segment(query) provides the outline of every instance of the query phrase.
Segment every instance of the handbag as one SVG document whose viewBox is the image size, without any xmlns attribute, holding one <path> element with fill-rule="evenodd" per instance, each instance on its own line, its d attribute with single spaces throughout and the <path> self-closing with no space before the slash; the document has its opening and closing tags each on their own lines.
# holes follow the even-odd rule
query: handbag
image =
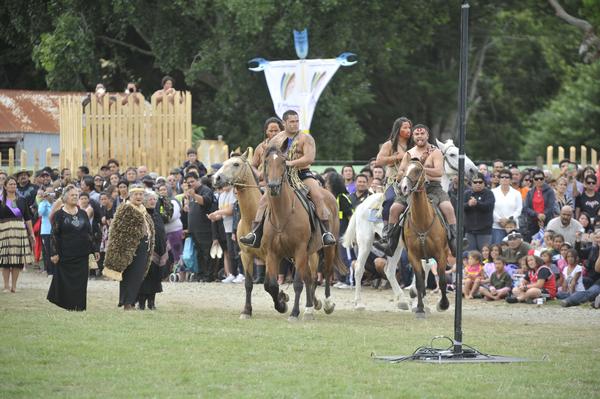
<svg viewBox="0 0 600 399">
<path fill-rule="evenodd" d="M 184 246 L 183 251 L 181 258 L 183 260 L 185 267 L 185 271 L 189 271 L 194 273 L 198 272 L 197 254 L 194 243 L 191 237 L 187 237 L 184 242 Z"/>
</svg>

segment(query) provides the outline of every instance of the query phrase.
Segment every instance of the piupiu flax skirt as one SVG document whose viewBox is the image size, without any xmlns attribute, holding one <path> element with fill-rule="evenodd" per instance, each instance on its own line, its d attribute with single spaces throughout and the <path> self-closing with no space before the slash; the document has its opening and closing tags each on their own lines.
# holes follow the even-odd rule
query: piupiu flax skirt
<svg viewBox="0 0 600 399">
<path fill-rule="evenodd" d="M 24 265 L 34 263 L 27 231 L 23 219 L 14 219 L 3 219 L 0 223 L 0 267 L 5 268 L 23 268 Z"/>
</svg>

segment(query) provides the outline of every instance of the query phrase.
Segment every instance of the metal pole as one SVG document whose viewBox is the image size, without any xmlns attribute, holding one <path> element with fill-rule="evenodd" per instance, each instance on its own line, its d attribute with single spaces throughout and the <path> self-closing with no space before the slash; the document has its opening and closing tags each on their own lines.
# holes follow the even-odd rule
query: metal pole
<svg viewBox="0 0 600 399">
<path fill-rule="evenodd" d="M 462 353 L 462 287 L 463 269 L 462 260 L 464 225 L 463 221 L 464 209 L 464 174 L 465 152 L 464 148 L 466 131 L 467 78 L 468 60 L 468 33 L 469 5 L 467 0 L 463 0 L 461 8 L 461 26 L 459 88 L 459 136 L 458 141 L 459 145 L 459 165 L 458 180 L 457 217 L 456 280 L 455 316 L 454 325 L 455 330 L 454 345 L 454 354 L 458 355 Z"/>
</svg>

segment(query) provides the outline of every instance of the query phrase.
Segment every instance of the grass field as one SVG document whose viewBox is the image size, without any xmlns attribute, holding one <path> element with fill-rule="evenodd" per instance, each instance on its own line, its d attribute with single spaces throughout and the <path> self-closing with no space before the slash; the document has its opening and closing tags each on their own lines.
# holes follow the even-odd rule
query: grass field
<svg viewBox="0 0 600 399">
<path fill-rule="evenodd" d="M 336 293 L 341 304 L 330 317 L 318 312 L 316 321 L 291 324 L 263 303 L 255 304 L 255 318 L 242 321 L 238 317 L 242 301 L 241 287 L 230 288 L 212 284 L 210 290 L 195 285 L 185 301 L 174 292 L 192 284 L 165 284 L 165 293 L 158 295 L 158 311 L 122 312 L 115 307 L 116 283 L 106 283 L 107 288 L 99 289 L 91 282 L 88 292 L 88 311 L 80 313 L 63 311 L 45 301 L 44 278 L 24 274 L 21 292 L 0 295 L 0 360 L 0 398 L 181 398 L 188 397 L 335 398 L 339 397 L 380 398 L 502 397 L 507 398 L 600 398 L 600 312 L 586 309 L 563 309 L 553 304 L 537 310 L 532 306 L 498 304 L 484 312 L 465 309 L 464 341 L 483 352 L 529 358 L 532 362 L 516 364 L 439 365 L 415 363 L 387 364 L 372 361 L 371 354 L 409 354 L 417 347 L 428 343 L 433 335 L 453 335 L 453 313 L 431 313 L 426 320 L 415 320 L 411 313 L 375 311 L 354 312 L 342 306 L 349 292 Z M 214 293 L 221 291 L 240 306 L 225 305 Z M 256 287 L 254 297 L 265 297 L 261 287 Z"/>
</svg>

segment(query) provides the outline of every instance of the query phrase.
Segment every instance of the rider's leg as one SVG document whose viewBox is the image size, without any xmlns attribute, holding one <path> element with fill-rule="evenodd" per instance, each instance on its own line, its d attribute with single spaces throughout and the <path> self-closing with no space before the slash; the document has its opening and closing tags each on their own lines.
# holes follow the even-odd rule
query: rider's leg
<svg viewBox="0 0 600 399">
<path fill-rule="evenodd" d="M 252 229 L 249 233 L 244 236 L 239 238 L 239 240 L 242 244 L 256 248 L 260 247 L 262 237 L 264 216 L 267 206 L 267 195 L 268 194 L 264 193 L 259 202 L 256 216 L 252 224 Z"/>
<path fill-rule="evenodd" d="M 329 221 L 330 211 L 325 205 L 323 195 L 318 181 L 312 178 L 308 178 L 302 181 L 309 190 L 309 194 L 316 208 L 317 214 L 322 224 L 324 230 L 322 235 L 323 245 L 325 246 L 336 245 L 336 240 L 332 233 L 329 230 Z"/>
<path fill-rule="evenodd" d="M 402 200 L 396 200 L 390 209 L 389 222 L 383 229 L 382 239 L 378 242 L 374 243 L 375 247 L 385 252 L 387 256 L 392 256 L 396 249 L 399 239 L 400 230 L 399 221 L 401 215 L 407 207 Z"/>
<path fill-rule="evenodd" d="M 449 228 L 450 240 L 449 244 L 452 255 L 456 258 L 456 249 L 457 251 L 456 240 L 457 235 L 456 226 L 456 218 L 455 214 L 454 209 L 450 201 L 444 201 L 439 203 L 439 207 L 441 211 L 445 218 Z"/>
</svg>

